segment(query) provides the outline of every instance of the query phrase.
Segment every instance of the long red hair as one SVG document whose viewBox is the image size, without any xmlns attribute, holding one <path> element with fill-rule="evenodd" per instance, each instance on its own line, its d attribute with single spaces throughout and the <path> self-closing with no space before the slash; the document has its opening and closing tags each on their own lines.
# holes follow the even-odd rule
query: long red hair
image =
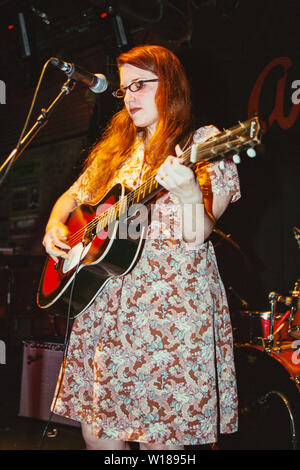
<svg viewBox="0 0 300 470">
<path fill-rule="evenodd" d="M 158 77 L 158 87 L 155 98 L 159 119 L 155 132 L 145 146 L 145 160 L 150 169 L 145 178 L 156 171 L 168 155 L 174 155 L 176 144 L 183 145 L 192 132 L 191 117 L 190 87 L 182 65 L 174 53 L 164 47 L 155 45 L 142 45 L 120 55 L 117 60 L 118 69 L 125 64 L 130 64 L 142 69 L 155 73 Z M 89 179 L 87 189 L 95 201 L 103 196 L 110 181 L 115 172 L 130 155 L 134 148 L 138 134 L 145 138 L 146 134 L 145 128 L 136 128 L 125 107 L 115 114 L 106 128 L 100 140 L 94 147 L 87 158 L 85 167 L 94 166 Z"/>
</svg>

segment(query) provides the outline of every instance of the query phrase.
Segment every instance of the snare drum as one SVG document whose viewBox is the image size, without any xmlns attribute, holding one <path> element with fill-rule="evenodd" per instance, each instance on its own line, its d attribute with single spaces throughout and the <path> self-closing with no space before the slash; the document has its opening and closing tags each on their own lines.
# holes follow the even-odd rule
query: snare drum
<svg viewBox="0 0 300 470">
<path fill-rule="evenodd" d="M 248 311 L 244 310 L 246 311 L 241 311 L 234 317 L 233 322 L 234 338 L 236 343 L 241 344 L 249 343 L 252 344 L 256 344 L 261 342 L 261 339 L 267 339 L 270 333 L 271 315 L 271 311 Z M 281 339 L 286 338 L 287 332 L 284 330 L 288 328 L 280 330 L 280 338 L 278 337 L 277 339 Z M 274 326 L 274 332 L 277 324 L 281 317 L 275 317 Z"/>
</svg>

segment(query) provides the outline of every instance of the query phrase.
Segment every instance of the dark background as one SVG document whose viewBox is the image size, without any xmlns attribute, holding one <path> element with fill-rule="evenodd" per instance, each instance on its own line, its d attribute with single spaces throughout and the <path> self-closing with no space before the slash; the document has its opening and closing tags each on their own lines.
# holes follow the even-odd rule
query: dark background
<svg viewBox="0 0 300 470">
<path fill-rule="evenodd" d="M 37 448 L 41 429 L 16 420 L 20 395 L 21 355 L 10 355 L 10 348 L 21 347 L 23 338 L 61 337 L 66 325 L 37 308 L 35 298 L 45 256 L 42 244 L 44 229 L 52 206 L 56 199 L 77 177 L 90 147 L 117 108 L 110 91 L 118 85 L 115 61 L 120 52 L 140 44 L 160 44 L 173 50 L 183 62 L 192 88 L 194 112 L 198 125 L 213 124 L 221 129 L 231 127 L 257 113 L 263 126 L 262 144 L 257 150 L 257 159 L 250 159 L 243 153 L 239 170 L 242 198 L 230 207 L 217 225 L 220 232 L 212 235 L 232 314 L 242 308 L 240 298 L 246 299 L 251 310 L 269 310 L 268 293 L 273 290 L 287 296 L 299 277 L 299 248 L 292 228 L 300 226 L 299 199 L 299 155 L 300 105 L 292 102 L 293 82 L 300 79 L 300 6 L 298 1 L 286 0 L 127 0 L 106 2 L 102 0 L 23 0 L 0 0 L 0 78 L 6 85 L 5 103 L 0 103 L 0 165 L 17 145 L 43 65 L 52 56 L 77 64 L 94 73 L 104 73 L 111 83 L 111 89 L 97 96 L 81 83 L 59 105 L 37 137 L 14 165 L 0 188 L 0 337 L 7 347 L 7 365 L 0 368 L 4 386 L 0 400 L 0 414 L 1 448 Z M 30 124 L 34 123 L 43 107 L 47 107 L 57 95 L 66 79 L 65 74 L 50 65 L 46 71 Z M 79 433 L 67 430 L 51 448 L 79 448 L 83 445 Z M 121 41 L 116 15 L 121 19 L 126 41 Z M 23 32 L 20 23 L 20 13 L 25 25 Z"/>
<path fill-rule="evenodd" d="M 78 64 L 92 72 L 105 73 L 111 83 L 111 89 L 118 85 L 114 58 L 121 52 L 137 44 L 150 43 L 161 44 L 173 50 L 184 63 L 192 88 L 194 112 L 199 125 L 213 123 L 221 129 L 232 126 L 257 112 L 262 122 L 264 133 L 256 160 L 243 155 L 239 169 L 242 199 L 230 207 L 217 226 L 227 237 L 214 233 L 213 238 L 227 291 L 230 286 L 256 310 L 268 309 L 268 292 L 275 290 L 286 296 L 299 276 L 299 250 L 292 228 L 299 225 L 299 105 L 292 103 L 292 83 L 300 78 L 300 34 L 299 30 L 300 8 L 297 1 L 220 0 L 210 1 L 158 0 L 150 2 L 128 1 L 11 1 L 0 1 L 0 79 L 6 83 L 6 104 L 0 104 L 0 162 L 4 161 L 15 146 L 24 124 L 43 65 L 51 57 L 58 57 Z M 42 239 L 45 225 L 54 202 L 79 174 L 89 147 L 101 133 L 101 129 L 117 107 L 110 90 L 97 96 L 79 82 L 51 116 L 47 125 L 14 165 L 0 190 L 0 236 L 1 314 L 9 310 L 13 314 L 40 314 L 35 304 L 35 294 L 44 258 Z M 58 93 L 66 78 L 62 72 L 51 65 L 47 68 L 30 124 L 34 122 L 43 107 L 47 107 Z M 116 14 L 121 18 L 126 41 L 120 42 Z M 237 297 L 228 291 L 232 309 L 242 306 Z M 25 20 L 25 34 L 20 28 L 19 13 Z M 23 46 L 28 39 L 28 50 Z"/>
</svg>

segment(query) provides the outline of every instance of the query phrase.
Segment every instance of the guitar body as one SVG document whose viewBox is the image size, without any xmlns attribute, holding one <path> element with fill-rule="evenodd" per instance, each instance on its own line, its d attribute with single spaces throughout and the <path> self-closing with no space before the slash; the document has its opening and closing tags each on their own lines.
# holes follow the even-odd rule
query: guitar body
<svg viewBox="0 0 300 470">
<path fill-rule="evenodd" d="M 94 222 L 100 214 L 118 202 L 126 194 L 126 188 L 120 184 L 116 184 L 97 205 L 84 204 L 77 207 L 71 214 L 66 224 L 69 231 L 67 243 L 72 247 L 69 253 L 70 258 L 66 260 L 61 258 L 57 265 L 49 255 L 45 263 L 37 294 L 37 303 L 40 308 L 47 308 L 53 313 L 66 316 L 70 305 L 70 318 L 74 318 L 87 309 L 104 287 L 108 280 L 116 276 L 122 276 L 128 273 L 135 265 L 142 248 L 144 237 L 144 229 L 141 230 L 139 236 L 134 239 L 119 237 L 119 220 L 115 220 L 103 230 L 97 233 L 97 226 Z M 75 282 L 73 287 L 74 278 Z"/>
</svg>

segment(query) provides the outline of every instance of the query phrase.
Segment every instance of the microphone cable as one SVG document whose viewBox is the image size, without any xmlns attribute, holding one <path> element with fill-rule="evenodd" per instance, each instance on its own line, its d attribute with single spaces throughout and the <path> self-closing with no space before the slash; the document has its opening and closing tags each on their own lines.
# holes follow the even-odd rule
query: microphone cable
<svg viewBox="0 0 300 470">
<path fill-rule="evenodd" d="M 40 439 L 39 450 L 42 450 L 42 446 L 49 426 L 51 423 L 54 414 L 54 410 L 61 388 L 65 372 L 65 360 L 67 356 L 69 343 L 69 330 L 71 314 L 71 306 L 73 295 L 75 283 L 77 277 L 78 271 L 84 250 L 84 245 L 83 243 L 82 251 L 80 255 L 79 260 L 77 264 L 75 272 L 74 277 L 71 284 L 68 304 L 67 317 L 67 321 L 64 339 L 63 348 L 63 354 L 62 361 L 58 378 L 59 382 L 59 387 L 56 383 L 56 389 L 54 397 L 52 401 L 51 412 L 48 420 L 44 428 L 42 435 Z"/>
</svg>

